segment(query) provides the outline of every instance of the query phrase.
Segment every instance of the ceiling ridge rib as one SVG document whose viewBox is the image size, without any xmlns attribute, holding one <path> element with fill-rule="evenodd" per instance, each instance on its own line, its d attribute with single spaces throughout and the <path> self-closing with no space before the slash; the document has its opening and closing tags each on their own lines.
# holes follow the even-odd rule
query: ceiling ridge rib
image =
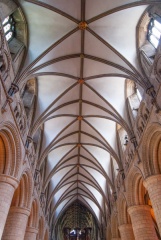
<svg viewBox="0 0 161 240">
<path fill-rule="evenodd" d="M 33 74 L 37 71 L 49 66 L 53 64 L 57 63 L 61 61 L 67 60 L 75 58 L 82 58 L 81 55 L 82 57 L 81 53 L 74 53 L 76 54 L 63 55 L 65 56 L 58 57 L 54 59 L 48 61 L 34 68 L 29 72 L 27 76 L 29 76 Z M 83 54 L 83 58 L 87 58 L 87 59 L 102 63 L 107 65 L 112 66 L 112 67 L 122 71 L 122 72 L 126 72 L 124 73 L 129 74 L 129 79 L 131 75 L 132 76 L 135 78 L 137 78 L 136 74 L 135 74 L 131 71 L 120 65 L 105 59 L 102 59 L 102 58 L 87 54 Z"/>
<path fill-rule="evenodd" d="M 42 117 L 39 121 L 39 122 L 37 121 L 34 126 L 35 129 L 36 127 L 36 130 L 45 122 L 48 117 L 56 111 L 68 105 L 74 104 L 75 103 L 79 103 L 79 99 L 75 100 L 73 100 L 69 102 L 65 103 L 62 104 L 53 109 L 45 115 L 43 116 Z M 57 102 L 62 96 L 61 95 L 59 99 L 56 99 Z M 32 129 L 32 134 L 31 134 L 33 137 L 33 131 Z M 55 101 L 54 105 L 56 103 Z M 35 134 L 35 131 L 34 132 Z"/>
<path fill-rule="evenodd" d="M 108 147 L 110 150 L 109 151 L 114 158 L 116 157 L 116 160 L 118 157 L 118 161 L 119 160 L 118 156 L 114 150 L 108 142 L 98 130 L 87 121 L 84 119 L 82 120 L 95 131 L 106 143 Z"/>
<path fill-rule="evenodd" d="M 126 66 L 129 66 L 135 74 L 139 76 L 143 81 L 144 79 L 132 64 L 120 53 L 106 41 L 91 29 L 88 27 L 87 30 L 89 32 L 101 42 L 112 51 L 125 63 L 128 65 Z M 142 82 L 145 83 L 147 82 Z"/>
<path fill-rule="evenodd" d="M 102 192 L 100 193 L 102 196 L 102 197 L 105 201 L 108 207 L 108 201 L 106 196 L 104 192 L 103 191 L 103 190 L 99 184 L 98 183 L 96 179 L 95 180 L 99 186 L 100 188 L 98 192 Z M 92 178 L 94 177 L 87 171 Z M 84 169 L 85 171 L 87 170 L 85 169 Z"/>
<path fill-rule="evenodd" d="M 48 121 L 55 118 L 64 117 L 72 117 L 76 118 L 72 121 L 77 120 L 77 115 L 75 114 L 56 114 L 58 115 L 50 116 L 45 120 Z"/>
<path fill-rule="evenodd" d="M 133 136 L 133 133 L 128 126 L 128 125 L 124 120 L 119 114 L 116 110 L 115 114 L 109 110 L 102 106 L 86 100 L 82 100 L 83 103 L 93 106 L 102 110 L 108 114 L 114 117 L 114 119 L 112 119 L 113 122 L 115 118 L 115 121 L 125 128 L 128 133 L 129 133 L 130 137 Z M 40 120 L 43 122 L 39 123 L 39 126 L 43 124 L 46 121 L 47 117 L 54 113 L 56 111 L 68 105 L 70 105 L 74 103 L 79 103 L 79 98 L 78 100 L 74 100 L 60 105 L 53 109 Z M 86 118 L 91 116 L 92 117 L 93 115 L 83 115 L 83 118 Z M 94 115 L 96 117 L 102 117 L 102 118 L 105 116 Z M 112 109 L 112 106 L 111 107 Z"/>
<path fill-rule="evenodd" d="M 80 168 L 81 166 L 83 170 L 84 169 L 83 166 L 93 169 L 97 171 L 106 178 L 109 176 L 104 172 L 106 171 L 103 171 L 98 168 L 98 169 L 89 165 L 84 164 L 80 164 Z M 56 171 L 53 171 L 53 173 L 52 177 L 57 173 L 63 169 L 67 167 L 67 166 L 59 166 L 59 167 L 54 170 Z M 69 163 L 68 167 L 71 166 L 77 166 L 77 164 L 73 163 L 71 163 L 70 165 Z M 94 163 L 93 165 L 95 165 Z M 68 175 L 68 172 L 67 173 Z"/>
<path fill-rule="evenodd" d="M 47 186 L 54 174 L 53 175 L 53 170 L 55 170 L 55 168 L 53 169 L 52 170 L 49 174 L 43 185 L 42 190 L 43 188 L 43 191 L 44 193 Z M 69 173 L 73 170 L 73 168 L 71 169 L 65 174 L 61 180 L 63 180 L 67 175 Z M 68 153 L 67 152 L 64 156 L 69 154 L 71 150 L 69 150 Z M 74 149 L 73 147 L 72 151 Z"/>
<path fill-rule="evenodd" d="M 92 193 L 90 189 L 88 189 L 83 183 L 79 183 L 81 184 L 89 191 L 95 200 L 97 202 L 98 202 L 99 206 L 101 207 L 99 203 L 93 193 Z M 106 202 L 106 197 L 101 195 L 104 201 L 105 200 Z M 105 199 L 104 200 L 104 198 L 105 198 Z M 107 207 L 108 207 L 108 206 L 107 205 Z M 102 210 L 103 210 L 103 209 L 102 208 Z"/>
<path fill-rule="evenodd" d="M 88 161 L 88 162 L 91 162 L 94 166 L 98 167 L 102 171 L 104 170 L 101 164 L 98 162 L 98 160 L 94 158 L 94 159 L 97 162 L 97 164 L 90 159 L 90 158 L 86 157 L 83 155 L 80 154 L 80 157 Z M 84 148 L 85 151 L 86 149 Z M 92 158 L 92 155 L 91 155 Z M 99 164 L 97 165 L 97 164 Z"/>
<path fill-rule="evenodd" d="M 88 188 L 83 184 L 86 184 L 94 188 L 99 192 L 99 189 L 98 189 L 94 187 L 90 184 L 83 181 L 80 181 L 80 185 L 81 183 L 87 190 Z M 108 197 L 107 199 L 105 195 L 105 197 L 101 194 L 102 198 L 104 199 L 105 198 L 105 201 L 106 205 L 108 208 L 109 210 L 109 204 Z"/>
<path fill-rule="evenodd" d="M 58 183 L 55 189 L 54 187 L 54 189 L 49 198 L 50 199 L 52 200 L 53 196 L 63 187 L 66 185 L 60 186 L 62 185 L 58 186 Z M 109 178 L 107 174 L 106 174 L 104 171 L 105 175 L 95 168 L 92 167 L 87 165 L 83 165 L 81 166 L 86 166 L 93 169 L 97 171 L 102 175 L 104 176 L 107 181 L 108 182 L 109 182 Z M 86 184 L 88 184 L 93 187 L 98 191 L 100 191 L 101 187 L 99 185 L 98 187 L 100 188 L 95 187 L 92 185 L 90 185 L 87 181 Z M 90 173 L 82 167 L 82 169 L 86 171 L 89 175 L 89 176 L 93 176 L 91 175 L 90 174 Z M 79 179 L 73 181 L 74 183 L 79 182 L 82 180 L 77 180 Z M 64 180 L 67 180 L 65 179 L 68 174 L 68 172 L 65 176 L 64 174 L 65 177 Z M 94 185 L 94 182 L 89 178 L 87 178 L 91 181 L 90 182 L 92 181 Z M 80 173 L 79 174 L 75 173 L 75 175 L 79 175 Z M 86 178 L 88 177 L 84 175 L 85 179 Z M 72 166 L 74 165 L 70 165 L 68 166 Z M 53 176 L 55 174 L 54 172 Z M 104 197 L 106 197 L 105 194 Z M 70 180 L 70 175 L 69 178 Z M 95 178 L 94 179 L 96 182 Z M 68 182 L 67 185 L 69 184 Z M 103 190 L 102 193 L 103 195 Z M 98 185 L 98 182 L 97 183 Z"/>
<path fill-rule="evenodd" d="M 68 193 L 69 194 L 73 191 L 77 189 L 78 188 L 79 190 L 79 187 L 77 187 L 75 188 L 70 190 L 67 194 L 66 196 L 66 190 L 63 194 L 59 199 L 55 205 L 53 211 L 55 211 L 58 206 L 67 198 L 71 196 L 70 195 L 68 197 Z M 89 195 L 85 190 L 81 189 L 86 195 L 87 193 L 87 196 L 83 194 L 79 194 L 78 192 L 78 195 L 87 197 L 88 198 L 96 204 L 96 205 L 102 212 L 103 214 L 103 209 L 101 207 L 99 203 L 92 193 L 91 192 L 92 196 Z M 72 193 L 74 194 L 71 194 L 72 195 L 76 195 L 76 193 Z M 86 188 L 89 192 L 90 190 Z"/>
<path fill-rule="evenodd" d="M 159 0 L 155 1 L 149 0 L 145 0 L 147 1 L 142 1 L 125 4 L 121 6 L 117 7 L 114 8 L 104 12 L 96 16 L 91 18 L 86 21 L 87 23 L 88 24 L 89 24 L 95 21 L 107 16 L 122 10 L 126 10 L 126 9 L 138 6 L 152 4 L 160 4 L 160 1 Z"/>
<path fill-rule="evenodd" d="M 60 134 L 59 133 L 51 143 L 53 144 L 51 144 L 49 150 L 48 148 L 47 154 L 51 153 L 49 152 L 52 151 L 54 146 L 61 141 L 67 138 L 68 137 L 73 135 L 79 133 L 79 132 L 79 130 L 71 132 L 63 136 L 59 139 L 57 139 L 58 135 L 60 135 L 62 132 L 63 134 L 63 131 L 67 129 L 64 128 L 60 133 Z M 110 149 L 110 145 L 108 143 L 107 145 L 100 140 L 96 137 L 86 132 L 82 131 L 80 133 L 83 134 L 84 134 L 94 139 L 100 143 L 105 147 L 108 149 L 109 147 Z M 81 142 L 79 143 L 83 145 L 87 143 Z M 78 144 L 78 142 L 73 143 L 76 144 Z M 70 127 L 72 124 L 74 123 L 70 124 Z M 46 158 L 46 154 L 45 152 L 45 156 Z M 57 140 L 55 143 L 56 138 Z M 93 145 L 92 142 L 91 145 Z M 74 120 L 73 122 L 75 122 Z M 40 158 L 41 160 L 41 157 Z"/>
<path fill-rule="evenodd" d="M 48 76 L 59 76 L 68 78 L 78 81 L 79 79 L 79 77 L 72 75 L 64 73 L 58 72 L 42 72 L 40 73 L 35 73 L 35 74 L 28 77 L 32 78 L 34 77 L 45 76 L 43 75 Z"/>
<path fill-rule="evenodd" d="M 49 153 L 53 142 L 59 137 L 61 133 L 73 124 L 73 123 L 77 121 L 76 119 L 74 120 L 62 129 L 56 136 L 49 145 L 45 148 L 43 152 L 40 156 L 38 163 L 38 167 L 39 165 L 39 161 L 40 163 L 40 167 L 43 161 Z"/>
<path fill-rule="evenodd" d="M 72 177 L 77 175 L 77 173 L 76 173 L 72 174 L 73 175 L 67 177 L 67 180 L 66 177 L 67 175 L 64 176 L 61 180 L 55 187 L 53 191 L 52 190 L 50 197 L 48 198 L 52 198 L 56 193 L 58 191 L 62 188 L 61 185 L 62 184 Z M 86 179 L 93 184 L 94 185 L 92 185 L 87 182 L 84 183 L 86 183 L 91 186 L 93 187 L 98 191 L 102 191 L 102 190 L 99 185 L 93 177 L 92 180 L 86 176 L 81 173 L 78 174 L 80 175 Z M 81 182 L 84 182 L 84 181 L 81 180 Z M 76 180 L 72 182 L 78 181 Z M 70 169 L 69 173 L 71 171 Z"/>
<path fill-rule="evenodd" d="M 52 201 L 54 195 L 60 190 L 62 189 L 60 188 L 56 189 L 54 189 L 54 190 L 51 194 L 47 200 L 46 210 L 47 209 L 48 211 L 48 207 L 49 208 Z M 77 182 L 75 181 L 70 182 L 72 183 L 71 186 L 75 184 Z M 68 182 L 67 184 L 65 184 L 61 187 L 63 187 L 69 184 Z M 55 190 L 56 190 L 56 191 L 55 192 Z"/>
<path fill-rule="evenodd" d="M 62 197 L 62 198 L 59 203 L 59 200 L 55 205 L 52 211 L 53 212 L 55 212 L 58 207 L 65 199 L 70 197 L 71 196 L 77 196 L 76 192 L 75 194 L 71 194 L 71 195 L 64 197 L 66 196 Z M 104 216 L 103 210 L 100 206 L 98 202 L 97 201 L 95 202 L 93 198 L 92 200 L 92 198 L 87 196 L 83 194 L 79 195 L 81 194 L 77 194 L 82 197 L 82 196 L 86 197 L 95 203 L 95 204 L 99 209 L 102 213 Z"/>
<path fill-rule="evenodd" d="M 94 163 L 92 164 L 98 167 L 104 174 L 104 177 L 105 175 L 107 182 L 109 178 L 109 177 L 106 173 L 106 172 L 103 168 L 101 164 L 99 162 L 93 155 L 90 151 L 89 153 L 89 150 L 84 147 L 83 147 L 85 151 L 87 151 L 88 154 L 96 161 L 99 166 L 99 167 Z M 90 160 L 91 159 L 87 160 L 90 161 Z M 111 183 L 112 183 L 112 182 L 111 181 Z"/>
<path fill-rule="evenodd" d="M 119 70 L 121 70 L 121 71 L 126 73 L 129 74 L 129 79 L 132 75 L 133 76 L 136 78 L 136 74 L 135 74 L 129 70 L 124 67 L 120 65 L 105 59 L 91 55 L 87 54 L 84 54 L 84 57 L 91 60 L 105 64 L 113 67 Z"/>
<path fill-rule="evenodd" d="M 43 7 L 53 12 L 57 13 L 62 16 L 76 23 L 77 24 L 79 24 L 80 21 L 79 20 L 75 18 L 63 11 L 62 11 L 59 9 L 53 6 L 43 2 L 41 2 L 37 0 L 24 0 L 27 2 L 32 3 L 41 7 Z"/>
<path fill-rule="evenodd" d="M 103 74 L 95 75 L 87 77 L 84 78 L 85 82 L 87 82 L 89 80 L 98 79 L 96 78 L 100 79 L 98 78 L 111 77 L 116 77 L 127 78 L 130 76 L 122 74 L 111 73 L 109 74 Z M 136 80 L 137 79 L 133 77 L 133 78 L 130 79 L 136 81 Z"/>
<path fill-rule="evenodd" d="M 100 225 L 99 221 L 95 213 L 91 207 L 85 200 L 86 199 L 81 199 L 84 201 L 79 200 L 77 200 L 83 204 L 81 205 L 83 205 L 92 213 L 96 220 L 98 224 L 99 227 Z M 55 226 L 61 214 L 67 209 L 68 205 L 72 198 L 64 205 L 64 206 L 58 215 L 54 223 L 53 223 Z M 52 215 L 51 219 L 52 221 L 53 216 Z M 75 201 L 74 199 L 71 204 Z M 50 226 L 52 222 L 50 221 Z"/>
<path fill-rule="evenodd" d="M 102 212 L 102 216 L 104 219 L 105 221 L 105 215 L 101 209 L 99 210 Z M 82 196 L 81 194 L 80 196 L 84 201 L 88 203 Z M 89 203 L 88 205 L 90 206 Z M 84 197 L 86 197 L 85 195 Z"/>
<path fill-rule="evenodd" d="M 83 84 L 80 84 L 79 87 L 79 116 L 83 115 L 82 114 L 82 102 L 83 88 Z M 81 31 L 81 55 L 84 56 L 84 52 L 85 38 L 85 32 L 83 28 Z M 85 0 L 81 0 L 81 22 L 83 23 L 85 20 Z M 84 80 L 83 79 L 84 71 L 84 57 L 80 57 L 80 79 Z M 81 142 L 81 132 L 80 134 L 82 126 L 82 124 L 80 120 L 79 123 L 79 129 L 78 140 L 78 144 L 82 143 Z M 78 165 L 79 167 L 80 160 L 80 148 L 78 148 Z M 79 175 L 79 168 L 78 166 L 77 168 L 77 172 Z M 78 188 L 78 184 L 77 182 L 77 186 Z M 78 181 L 78 176 L 77 179 Z"/>
<path fill-rule="evenodd" d="M 66 189 L 65 191 L 60 197 L 57 202 L 58 203 L 59 202 L 59 205 L 63 200 L 64 202 L 64 198 L 65 200 L 68 196 L 69 193 L 70 195 L 70 193 L 80 187 L 76 187 L 72 189 Z M 89 195 L 91 197 L 86 191 L 83 191 L 88 194 L 86 195 Z M 84 190 L 82 189 L 81 189 L 82 191 Z M 90 191 L 90 190 L 89 189 L 89 191 Z M 73 192 L 73 194 L 74 194 L 74 193 Z M 59 200 L 60 200 L 61 201 L 59 201 Z"/>
<path fill-rule="evenodd" d="M 106 178 L 107 175 L 105 175 L 105 172 L 104 172 L 98 168 L 98 169 L 94 167 L 83 163 L 84 164 L 80 164 L 80 166 L 82 169 L 86 169 L 83 167 L 87 167 L 93 169 L 98 172 Z"/>
<path fill-rule="evenodd" d="M 70 88 L 65 89 L 65 91 L 58 96 L 49 106 L 45 109 L 36 121 L 34 125 L 31 129 L 30 135 L 34 136 L 33 135 L 33 134 L 38 128 L 39 127 L 41 123 L 41 118 L 42 120 L 45 116 L 45 115 L 52 106 L 54 106 L 54 104 L 58 101 L 67 93 L 78 84 L 76 83 L 74 83 L 74 84 L 69 87 Z M 36 127 L 36 130 L 35 129 Z"/>
<path fill-rule="evenodd" d="M 82 155 L 79 156 L 82 157 L 92 163 L 93 163 L 93 165 L 97 167 L 103 172 L 105 173 L 103 174 L 107 177 L 105 172 L 103 168 L 100 163 L 99 163 L 97 159 L 94 158 L 95 160 L 98 164 L 98 165 L 92 162 L 93 161 L 88 158 Z M 54 194 L 55 195 L 57 191 L 58 191 L 63 187 L 65 187 L 63 186 L 67 184 L 65 184 L 62 186 L 61 185 L 57 188 L 58 187 L 54 188 L 53 192 Z M 55 170 L 61 166 L 60 162 L 65 158 L 63 157 L 59 162 L 53 169 L 52 171 L 55 172 Z M 77 156 L 78 155 L 76 155 L 69 157 L 70 158 L 63 160 L 65 161 L 61 163 L 63 164 L 67 162 L 73 158 Z M 66 183 L 68 184 L 70 183 Z"/>
<path fill-rule="evenodd" d="M 118 112 L 112 105 L 113 104 L 109 104 L 111 103 L 109 102 L 101 95 L 91 86 L 87 83 L 84 83 L 86 86 L 88 88 L 100 98 L 102 99 L 100 100 L 103 100 L 114 112 L 116 114 L 121 118 L 121 116 Z"/>
<path fill-rule="evenodd" d="M 63 210 L 66 205 L 67 207 L 68 203 L 72 200 L 70 199 L 74 199 L 71 197 L 64 206 L 61 210 L 56 219 L 55 224 L 53 221 L 54 212 L 52 212 L 50 218 L 49 222 L 50 228 L 52 223 L 54 224 L 52 225 L 56 224 L 56 223 L 59 218 L 59 216 Z"/>
<path fill-rule="evenodd" d="M 16 77 L 14 81 L 14 82 L 18 84 L 22 81 L 22 83 L 25 78 L 25 81 L 28 76 L 28 74 L 27 76 L 29 70 L 44 57 L 52 50 L 56 47 L 62 42 L 77 31 L 80 29 L 77 27 L 75 28 L 69 32 L 57 41 L 48 48 L 29 65 L 20 75 L 16 75 Z"/>
<path fill-rule="evenodd" d="M 58 57 L 54 59 L 47 61 L 44 63 L 34 68 L 30 71 L 26 74 L 28 74 L 27 76 L 32 74 L 37 71 L 42 69 L 51 65 L 59 62 L 62 61 L 75 58 L 80 58 L 80 54 L 78 53 L 74 53 L 76 54 L 63 55 L 65 56 Z"/>
<path fill-rule="evenodd" d="M 103 195 L 106 199 L 105 193 L 104 193 L 102 188 L 98 182 L 93 176 L 93 175 L 84 168 L 83 167 L 81 168 L 85 170 L 84 171 L 88 173 L 91 178 L 97 183 L 99 190 L 100 192 L 101 190 L 101 195 Z M 108 176 L 108 181 L 113 191 L 113 186 L 111 181 L 109 177 Z M 90 181 L 91 181 L 91 180 L 90 179 Z"/>
<path fill-rule="evenodd" d="M 100 109 L 107 113 L 115 118 L 116 122 L 118 123 L 125 128 L 128 133 L 129 133 L 130 137 L 133 136 L 133 133 L 127 124 L 122 117 L 118 114 L 117 115 L 107 109 L 102 106 L 99 105 L 86 100 L 83 100 L 83 102 L 90 105 Z M 92 117 L 100 117 L 99 115 L 83 115 L 83 118 Z M 103 119 L 103 115 L 101 116 Z"/>
</svg>

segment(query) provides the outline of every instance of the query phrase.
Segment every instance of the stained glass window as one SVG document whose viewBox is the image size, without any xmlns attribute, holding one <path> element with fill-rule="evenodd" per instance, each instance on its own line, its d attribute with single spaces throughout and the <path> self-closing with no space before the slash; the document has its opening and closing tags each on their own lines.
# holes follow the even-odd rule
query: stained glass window
<svg viewBox="0 0 161 240">
<path fill-rule="evenodd" d="M 4 31 L 6 38 L 7 41 L 10 41 L 13 37 L 14 36 L 15 24 L 14 20 L 12 16 L 7 16 L 9 17 L 6 17 L 2 23 Z"/>
</svg>

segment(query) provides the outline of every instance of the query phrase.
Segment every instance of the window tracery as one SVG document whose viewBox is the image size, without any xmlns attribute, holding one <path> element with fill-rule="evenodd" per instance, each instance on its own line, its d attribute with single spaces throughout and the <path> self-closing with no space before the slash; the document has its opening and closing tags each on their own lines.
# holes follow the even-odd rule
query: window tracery
<svg viewBox="0 0 161 240">
<path fill-rule="evenodd" d="M 148 33 L 147 37 L 150 43 L 156 48 L 158 47 L 159 42 L 161 34 L 161 19 L 160 17 L 155 15 L 155 17 L 152 17 L 149 23 L 148 29 Z"/>
<path fill-rule="evenodd" d="M 130 117 L 133 123 L 134 118 L 135 119 L 136 119 L 138 112 L 139 107 L 142 100 L 143 92 L 140 86 L 139 86 L 133 81 L 128 79 L 127 82 L 126 89 L 128 102 L 129 110 Z"/>
<path fill-rule="evenodd" d="M 6 39 L 8 42 L 14 37 L 15 27 L 15 23 L 13 18 L 11 14 L 10 16 L 6 17 L 2 23 Z"/>
</svg>

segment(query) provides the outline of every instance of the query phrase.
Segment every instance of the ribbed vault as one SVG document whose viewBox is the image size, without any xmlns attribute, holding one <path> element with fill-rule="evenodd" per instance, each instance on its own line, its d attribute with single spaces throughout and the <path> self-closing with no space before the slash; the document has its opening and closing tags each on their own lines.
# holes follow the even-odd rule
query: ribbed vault
<svg viewBox="0 0 161 240">
<path fill-rule="evenodd" d="M 53 227 L 60 217 L 76 201 L 87 207 L 96 218 L 99 224 L 106 223 L 110 208 L 109 198 L 115 191 L 114 181 L 117 175 L 118 170 L 122 171 L 123 169 L 120 153 L 117 142 L 117 124 L 122 126 L 130 139 L 134 137 L 127 111 L 125 88 L 127 79 L 133 80 L 145 90 L 149 87 L 149 82 L 144 75 L 137 56 L 137 25 L 144 11 L 153 3 L 159 4 L 161 1 L 117 0 L 113 1 L 107 0 L 68 0 L 18 0 L 24 11 L 28 24 L 29 39 L 27 56 L 23 68 L 18 74 L 15 83 L 21 86 L 29 79 L 36 78 L 38 87 L 37 104 L 34 122 L 30 130 L 30 136 L 34 137 L 39 128 L 43 128 L 43 137 L 41 151 L 38 161 L 37 169 L 43 172 L 43 187 L 42 191 L 47 197 L 46 211 L 50 211 L 50 223 Z"/>
</svg>

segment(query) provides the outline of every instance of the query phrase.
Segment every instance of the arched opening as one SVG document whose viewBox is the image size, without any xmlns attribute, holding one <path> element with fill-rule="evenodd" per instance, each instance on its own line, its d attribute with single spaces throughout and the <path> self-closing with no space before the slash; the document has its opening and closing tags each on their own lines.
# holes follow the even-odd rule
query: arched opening
<svg viewBox="0 0 161 240">
<path fill-rule="evenodd" d="M 39 208 L 38 203 L 36 199 L 34 199 L 32 203 L 32 205 L 29 218 L 28 217 L 28 222 L 27 224 L 25 236 L 24 240 L 27 240 L 34 239 L 36 240 L 36 234 L 37 236 L 38 230 L 38 222 Z"/>
<path fill-rule="evenodd" d="M 1 174 L 5 173 L 6 161 L 6 151 L 4 142 L 1 136 L 0 137 L 0 174 Z"/>
<path fill-rule="evenodd" d="M 159 124 L 154 124 L 148 128 L 145 135 L 144 135 L 142 151 L 142 157 L 144 173 L 145 178 L 147 178 L 149 176 L 156 175 L 161 173 L 161 159 L 160 155 L 161 151 L 161 129 Z"/>
<path fill-rule="evenodd" d="M 21 163 L 21 158 L 20 143 L 17 132 L 12 125 L 12 124 L 6 122 L 6 126 L 5 124 L 0 131 L 0 144 L 1 148 L 0 149 L 1 153 L 0 160 L 0 174 L 3 174 L 17 178 L 19 177 L 19 173 L 22 162 Z"/>
<path fill-rule="evenodd" d="M 2 1 L 0 4 L 1 7 L 0 16 L 2 23 L 4 38 L 6 43 L 4 44 L 8 45 L 10 52 L 12 60 L 14 70 L 15 74 L 17 73 L 23 61 L 25 50 L 27 46 L 27 27 L 25 19 L 22 11 L 17 5 L 14 1 L 10 0 L 8 1 Z M 2 54 L 1 61 L 1 71 L 2 69 L 3 62 L 4 58 Z"/>
<path fill-rule="evenodd" d="M 147 12 L 143 14 L 143 15 L 138 25 L 138 30 L 139 28 L 138 35 L 138 45 L 140 56 L 141 63 L 146 75 L 147 75 L 148 77 L 151 72 L 154 61 L 154 60 L 159 44 L 161 32 L 161 5 L 157 5 L 157 7 L 155 6 L 148 8 Z"/>
<path fill-rule="evenodd" d="M 156 231 L 155 226 L 151 213 L 151 208 L 146 200 L 145 195 L 146 197 L 147 191 L 143 184 L 143 179 L 140 173 L 136 170 L 134 170 L 128 177 L 127 189 L 128 195 L 127 200 L 128 198 L 128 206 L 129 204 L 128 212 L 130 216 L 133 228 L 134 233 L 134 237 L 137 239 L 147 239 L 145 238 L 154 239 L 158 239 Z M 150 233 L 147 233 L 147 229 L 150 229 Z M 145 221 L 143 221 L 142 220 L 144 217 Z M 142 221 L 142 224 L 138 223 L 141 222 Z"/>
<path fill-rule="evenodd" d="M 43 240 L 44 234 L 44 228 L 45 226 L 43 217 L 40 217 L 39 222 L 38 231 L 37 238 L 35 239 L 39 240 Z"/>
<path fill-rule="evenodd" d="M 48 231 L 46 228 L 45 237 L 44 235 L 44 240 L 49 240 Z"/>
<path fill-rule="evenodd" d="M 116 239 L 119 238 L 120 238 L 120 234 L 118 226 L 118 219 L 115 213 L 114 212 L 111 216 L 111 228 L 112 238 L 115 238 L 113 239 L 117 238 Z"/>
<path fill-rule="evenodd" d="M 151 215 L 154 223 L 155 229 L 159 240 L 160 239 L 161 239 L 159 232 L 158 225 L 157 224 L 155 215 L 154 210 L 152 206 L 151 200 L 149 196 L 148 192 L 146 192 L 144 197 L 145 199 L 145 204 L 149 205 L 151 209 L 150 210 Z"/>
<path fill-rule="evenodd" d="M 18 188 L 15 191 L 12 201 L 7 219 L 2 238 L 3 240 L 10 239 L 14 239 L 15 235 L 17 240 L 21 240 L 24 239 L 29 213 L 30 215 L 30 209 L 32 197 L 32 178 L 28 170 L 22 175 Z M 25 190 L 28 189 L 28 191 Z"/>
</svg>

